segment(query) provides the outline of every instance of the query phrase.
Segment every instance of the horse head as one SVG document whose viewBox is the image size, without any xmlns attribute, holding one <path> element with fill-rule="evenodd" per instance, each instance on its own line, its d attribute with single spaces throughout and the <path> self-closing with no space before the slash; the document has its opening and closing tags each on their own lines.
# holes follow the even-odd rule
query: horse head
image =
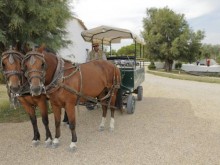
<svg viewBox="0 0 220 165">
<path fill-rule="evenodd" d="M 43 92 L 45 92 L 45 87 L 44 85 L 45 81 L 46 67 L 46 63 L 44 58 L 43 49 L 41 46 L 38 50 L 34 50 L 27 53 L 24 58 L 22 62 L 22 66 L 25 71 L 25 77 L 27 78 L 30 85 L 30 91 L 33 96 L 37 96 L 41 94 Z"/>
<path fill-rule="evenodd" d="M 24 56 L 24 55 L 16 50 L 13 50 L 12 48 L 2 53 L 0 65 L 1 69 L 2 68 L 7 84 L 8 87 L 12 93 L 18 93 L 21 87 L 22 75 L 23 73 L 21 67 L 21 62 Z"/>
</svg>

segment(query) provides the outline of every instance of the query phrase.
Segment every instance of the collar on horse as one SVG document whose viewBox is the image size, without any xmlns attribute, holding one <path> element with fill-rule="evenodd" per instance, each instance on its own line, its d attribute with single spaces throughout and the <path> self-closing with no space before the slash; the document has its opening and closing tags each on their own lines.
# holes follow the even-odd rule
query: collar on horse
<svg viewBox="0 0 220 165">
<path fill-rule="evenodd" d="M 47 94 L 48 94 L 52 93 L 58 89 L 59 89 L 60 86 L 58 85 L 60 81 L 64 81 L 61 79 L 63 79 L 64 71 L 64 60 L 61 58 L 57 56 L 56 56 L 58 61 L 55 73 L 54 74 L 53 78 L 50 84 L 48 84 L 45 88 Z"/>
</svg>

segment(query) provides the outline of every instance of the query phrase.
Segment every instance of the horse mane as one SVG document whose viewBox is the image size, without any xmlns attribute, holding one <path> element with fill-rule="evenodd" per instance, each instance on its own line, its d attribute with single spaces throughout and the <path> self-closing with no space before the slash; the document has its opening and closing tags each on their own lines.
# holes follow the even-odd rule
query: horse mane
<svg viewBox="0 0 220 165">
<path fill-rule="evenodd" d="M 41 46 L 37 48 L 37 51 L 41 53 L 44 51 L 48 53 L 53 53 L 51 54 L 57 55 L 56 51 L 51 48 L 45 46 L 47 45 L 43 44 Z"/>
<path fill-rule="evenodd" d="M 47 48 L 45 44 L 43 44 L 36 50 L 41 53 L 44 52 L 46 52 L 51 54 L 55 56 L 60 56 L 56 53 L 57 52 L 52 49 L 48 47 Z M 74 65 L 76 65 L 76 63 L 74 63 L 71 61 L 61 57 L 64 62 L 66 62 L 70 63 Z"/>
</svg>

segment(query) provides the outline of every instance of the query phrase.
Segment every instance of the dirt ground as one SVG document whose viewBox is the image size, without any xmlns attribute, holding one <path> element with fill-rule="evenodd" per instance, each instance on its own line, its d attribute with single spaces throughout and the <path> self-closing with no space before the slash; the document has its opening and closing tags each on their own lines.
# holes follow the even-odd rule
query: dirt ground
<svg viewBox="0 0 220 165">
<path fill-rule="evenodd" d="M 102 133 L 97 130 L 101 120 L 101 110 L 88 111 L 84 107 L 80 107 L 80 111 L 77 114 L 77 127 L 76 129 L 78 138 L 77 151 L 73 153 L 68 152 L 68 147 L 70 143 L 71 137 L 69 130 L 66 126 L 62 125 L 61 130 L 60 146 L 55 149 L 49 148 L 45 148 L 44 143 L 45 133 L 40 117 L 38 121 L 42 141 L 38 147 L 31 147 L 31 141 L 33 134 L 32 127 L 30 122 L 18 123 L 0 124 L 0 165 L 7 165 L 17 164 L 28 165 L 36 165 L 40 164 L 49 165 L 104 165 L 150 165 L 154 164 L 193 165 L 209 165 L 220 164 L 220 85 L 172 79 L 146 74 L 145 81 L 142 85 L 144 89 L 144 97 L 142 101 L 137 101 L 135 113 L 131 115 L 125 113 L 121 114 L 117 111 L 115 115 L 115 132 L 109 132 L 109 119 L 108 117 L 106 128 Z M 50 116 L 50 127 L 54 137 L 54 126 L 53 113 Z"/>
</svg>

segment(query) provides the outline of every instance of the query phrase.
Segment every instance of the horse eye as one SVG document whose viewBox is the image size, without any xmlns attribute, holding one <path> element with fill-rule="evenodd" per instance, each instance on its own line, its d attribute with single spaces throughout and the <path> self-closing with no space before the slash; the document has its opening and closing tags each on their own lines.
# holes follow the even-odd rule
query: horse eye
<svg viewBox="0 0 220 165">
<path fill-rule="evenodd" d="M 45 64 L 43 63 L 42 62 L 41 67 L 44 68 Z"/>
</svg>

